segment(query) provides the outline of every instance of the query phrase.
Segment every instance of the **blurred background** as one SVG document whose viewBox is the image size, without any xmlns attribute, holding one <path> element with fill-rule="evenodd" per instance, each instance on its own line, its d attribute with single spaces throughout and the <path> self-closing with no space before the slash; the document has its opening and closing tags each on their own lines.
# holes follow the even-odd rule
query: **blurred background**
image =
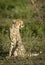
<svg viewBox="0 0 45 65">
<path fill-rule="evenodd" d="M 22 29 L 20 31 L 23 43 L 27 52 L 28 53 L 32 52 L 33 54 L 34 52 L 39 53 L 41 50 L 41 52 L 45 52 L 45 0 L 0 0 L 0 56 L 7 56 L 9 52 L 10 46 L 9 31 L 9 29 L 12 24 L 12 20 L 15 19 L 22 19 L 24 22 L 25 27 Z M 34 64 L 36 65 L 40 65 L 42 64 Z M 27 65 L 31 65 L 29 64 L 27 63 Z M 45 62 L 43 62 L 42 65 L 44 65 L 43 63 Z M 33 65 L 33 64 L 34 63 L 30 64 Z M 25 63 L 24 65 L 26 65 Z"/>
</svg>

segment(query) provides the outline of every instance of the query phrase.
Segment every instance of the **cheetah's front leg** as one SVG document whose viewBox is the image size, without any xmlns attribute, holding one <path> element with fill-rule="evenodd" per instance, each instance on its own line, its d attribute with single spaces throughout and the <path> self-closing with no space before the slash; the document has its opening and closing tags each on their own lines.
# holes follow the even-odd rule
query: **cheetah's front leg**
<svg viewBox="0 0 45 65">
<path fill-rule="evenodd" d="M 12 51 L 14 47 L 12 46 L 14 45 L 11 45 L 9 55 L 9 57 L 12 56 Z"/>
</svg>

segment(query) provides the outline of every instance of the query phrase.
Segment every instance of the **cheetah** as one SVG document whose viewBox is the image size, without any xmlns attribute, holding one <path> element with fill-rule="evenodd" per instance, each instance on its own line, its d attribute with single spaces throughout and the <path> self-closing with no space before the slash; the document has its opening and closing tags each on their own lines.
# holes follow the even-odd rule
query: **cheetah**
<svg viewBox="0 0 45 65">
<path fill-rule="evenodd" d="M 20 33 L 20 29 L 24 27 L 24 24 L 22 20 L 18 19 L 14 20 L 13 21 L 12 26 L 10 28 L 10 43 L 11 43 L 10 47 L 9 56 L 16 56 L 14 57 L 19 56 L 24 56 L 26 51 L 23 44 L 22 45 L 22 41 Z"/>
</svg>

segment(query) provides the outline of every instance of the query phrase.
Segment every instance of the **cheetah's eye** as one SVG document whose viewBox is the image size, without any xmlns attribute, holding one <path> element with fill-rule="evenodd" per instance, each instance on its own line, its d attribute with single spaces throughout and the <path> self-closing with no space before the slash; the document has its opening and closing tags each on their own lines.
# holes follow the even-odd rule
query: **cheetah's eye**
<svg viewBox="0 0 45 65">
<path fill-rule="evenodd" d="M 22 26 L 24 26 L 23 23 Z"/>
</svg>

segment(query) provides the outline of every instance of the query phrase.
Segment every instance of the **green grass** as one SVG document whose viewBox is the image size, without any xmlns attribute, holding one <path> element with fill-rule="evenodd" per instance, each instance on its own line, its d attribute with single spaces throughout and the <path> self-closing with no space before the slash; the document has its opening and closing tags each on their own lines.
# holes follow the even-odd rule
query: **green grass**
<svg viewBox="0 0 45 65">
<path fill-rule="evenodd" d="M 31 2 L 31 0 L 0 0 L 0 65 L 10 65 L 8 64 L 13 65 L 45 65 L 45 61 L 44 63 L 45 59 L 45 54 L 44 56 L 45 53 L 36 57 L 30 57 L 32 58 L 27 57 L 23 58 L 18 57 L 16 58 L 9 58 L 5 57 L 8 56 L 9 52 L 10 44 L 9 33 L 9 29 L 12 24 L 13 19 L 18 19 L 18 18 L 23 20 L 24 22 L 24 28 L 20 30 L 21 35 L 23 43 L 28 54 L 28 52 L 38 52 L 42 51 L 45 52 L 45 13 L 44 15 L 45 11 L 45 1 L 40 0 L 39 2 L 39 0 L 35 0 L 35 3 L 38 4 L 38 8 L 40 13 L 39 12 L 39 16 L 41 13 L 41 17 L 44 19 L 42 20 L 44 21 L 40 22 L 37 11 L 36 11 L 34 7 L 33 9 L 33 6 Z"/>
<path fill-rule="evenodd" d="M 21 57 L 15 57 L 17 58 L 11 57 L 12 58 L 6 57 L 1 57 L 0 55 L 0 65 L 45 65 L 45 53 L 40 54 L 39 56 L 35 57 L 23 57 L 25 58 Z"/>
</svg>

